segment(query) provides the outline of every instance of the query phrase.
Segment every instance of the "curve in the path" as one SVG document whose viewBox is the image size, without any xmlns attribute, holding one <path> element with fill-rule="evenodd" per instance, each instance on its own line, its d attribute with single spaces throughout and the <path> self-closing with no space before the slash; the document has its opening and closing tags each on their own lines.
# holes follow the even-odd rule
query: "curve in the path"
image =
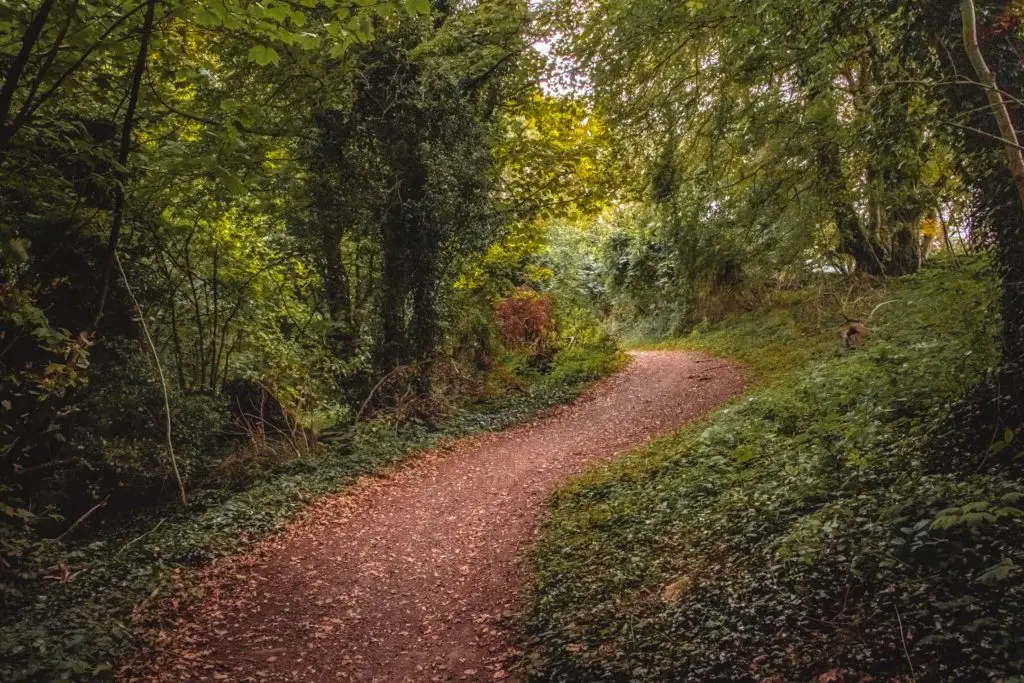
<svg viewBox="0 0 1024 683">
<path fill-rule="evenodd" d="M 535 533 L 547 498 L 557 486 L 590 466 L 609 459 L 714 408 L 743 389 L 746 377 L 740 369 L 716 358 L 689 352 L 636 352 L 625 370 L 601 383 L 576 403 L 508 431 L 459 441 L 449 450 L 425 456 L 385 477 L 368 479 L 345 493 L 317 503 L 301 519 L 252 554 L 216 562 L 206 579 L 215 589 L 194 616 L 169 635 L 167 647 L 135 677 L 175 680 L 368 681 L 501 680 L 510 640 L 500 623 L 514 608 L 517 591 L 525 579 L 520 559 Z"/>
</svg>

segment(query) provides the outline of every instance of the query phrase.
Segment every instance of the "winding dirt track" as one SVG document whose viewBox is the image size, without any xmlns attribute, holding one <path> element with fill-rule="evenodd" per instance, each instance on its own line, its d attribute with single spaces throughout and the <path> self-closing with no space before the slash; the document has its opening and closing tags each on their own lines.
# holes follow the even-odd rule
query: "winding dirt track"
<svg viewBox="0 0 1024 683">
<path fill-rule="evenodd" d="M 558 486 L 590 466 L 605 461 L 714 408 L 745 388 L 745 373 L 723 361 L 691 352 L 637 352 L 625 370 L 601 383 L 574 404 L 507 431 L 459 441 L 451 448 L 422 457 L 384 477 L 367 479 L 345 493 L 316 503 L 301 519 L 248 555 L 232 557 L 214 564 L 203 576 L 211 596 L 169 634 L 159 654 L 126 676 L 138 680 L 318 681 L 489 681 L 505 679 L 512 638 L 501 625 L 516 607 L 517 592 L 524 582 L 523 552 L 534 537 L 548 496 Z"/>
</svg>

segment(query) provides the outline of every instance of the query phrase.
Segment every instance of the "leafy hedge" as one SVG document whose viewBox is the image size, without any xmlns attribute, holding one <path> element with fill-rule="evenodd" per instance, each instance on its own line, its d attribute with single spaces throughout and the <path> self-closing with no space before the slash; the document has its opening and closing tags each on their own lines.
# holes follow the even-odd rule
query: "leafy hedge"
<svg viewBox="0 0 1024 683">
<path fill-rule="evenodd" d="M 997 361 L 991 305 L 995 288 L 982 262 L 960 269 L 945 264 L 888 285 L 862 285 L 858 310 L 895 300 L 875 313 L 867 346 L 842 355 L 835 331 L 843 321 L 833 301 L 849 285 L 831 280 L 784 298 L 778 306 L 737 318 L 677 343 L 744 359 L 762 372 L 763 386 L 706 419 L 583 478 L 554 497 L 545 532 L 535 552 L 536 572 L 528 618 L 525 666 L 534 681 L 792 680 L 986 680 L 1024 674 L 1024 585 L 1019 567 L 1024 566 L 1024 485 L 1014 458 L 1020 432 L 1001 431 L 969 453 L 951 454 L 961 440 L 949 425 Z"/>
<path fill-rule="evenodd" d="M 341 491 L 362 476 L 373 474 L 449 439 L 509 426 L 534 416 L 538 411 L 575 399 L 590 383 L 617 368 L 622 357 L 613 343 L 605 342 L 573 347 L 555 356 L 551 373 L 535 376 L 528 390 L 457 411 L 433 427 L 411 421 L 398 424 L 381 420 L 361 424 L 343 445 L 322 456 L 294 461 L 286 468 L 241 492 L 205 491 L 193 497 L 188 510 L 173 508 L 127 520 L 111 520 L 77 543 L 46 542 L 33 559 L 47 575 L 31 583 L 29 590 L 5 594 L 0 621 L 0 681 L 91 680 L 111 677 L 119 659 L 143 644 L 143 631 L 161 625 L 153 619 L 162 612 L 152 608 L 156 602 L 176 599 L 181 602 L 202 597 L 189 583 L 188 571 L 218 556 L 234 552 L 276 530 L 299 513 L 316 497 Z"/>
</svg>

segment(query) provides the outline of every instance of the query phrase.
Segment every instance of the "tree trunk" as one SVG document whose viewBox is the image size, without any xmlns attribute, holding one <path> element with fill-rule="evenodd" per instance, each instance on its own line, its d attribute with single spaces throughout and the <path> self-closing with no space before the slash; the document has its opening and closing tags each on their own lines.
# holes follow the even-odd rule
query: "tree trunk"
<svg viewBox="0 0 1024 683">
<path fill-rule="evenodd" d="M 404 183 L 407 188 L 405 210 L 410 242 L 408 256 L 409 287 L 412 298 L 412 308 L 409 329 L 409 347 L 411 358 L 417 362 L 416 390 L 419 395 L 424 396 L 430 393 L 430 362 L 435 351 L 437 318 L 436 301 L 438 258 L 438 247 L 436 233 L 430 224 L 424 204 L 427 192 L 427 170 L 417 150 L 414 147 L 402 167 L 405 173 Z"/>
<path fill-rule="evenodd" d="M 329 314 L 333 329 L 329 336 L 336 356 L 342 359 L 347 359 L 354 353 L 358 331 L 354 329 L 351 301 L 350 284 L 345 265 L 341 258 L 341 238 L 337 231 L 330 230 L 327 226 L 322 226 L 321 245 L 323 251 L 324 265 L 323 279 Z"/>
<path fill-rule="evenodd" d="M 824 135 L 817 150 L 818 172 L 834 218 L 839 238 L 839 251 L 854 258 L 855 271 L 872 275 L 882 275 L 885 270 L 883 265 L 882 248 L 864 229 L 854 207 L 853 201 L 842 170 L 839 145 L 832 139 Z"/>
<path fill-rule="evenodd" d="M 393 364 L 415 361 L 417 365 L 416 392 L 422 396 L 429 392 L 429 361 L 434 351 L 436 316 L 435 295 L 438 246 L 426 212 L 428 173 L 420 148 L 419 132 L 415 126 L 423 119 L 418 107 L 410 106 L 407 110 L 394 112 L 395 119 L 387 122 L 385 136 L 393 152 L 389 161 L 396 188 L 382 245 L 383 253 L 385 304 L 383 311 L 385 357 L 391 354 Z M 405 306 L 411 294 L 412 309 L 408 325 L 400 327 L 405 318 Z M 415 82 L 416 72 L 412 69 L 401 72 L 411 82 Z M 386 297 L 399 296 L 400 300 L 393 301 Z"/>
<path fill-rule="evenodd" d="M 55 0 L 45 0 L 33 17 L 22 38 L 22 44 L 20 49 L 7 72 L 3 85 L 0 89 L 0 148 L 6 146 L 17 129 L 8 121 L 13 102 L 14 96 L 22 76 L 51 11 L 55 4 Z"/>
<path fill-rule="evenodd" d="M 431 389 L 430 374 L 430 364 L 436 348 L 436 302 L 434 277 L 420 277 L 413 292 L 413 308 L 410 329 L 411 345 L 418 363 L 416 385 L 418 395 L 428 395 Z"/>
<path fill-rule="evenodd" d="M 122 128 L 118 156 L 118 164 L 123 170 L 128 166 L 135 115 L 139 99 L 142 78 L 147 66 L 149 44 L 153 27 L 157 0 L 148 0 L 146 12 L 138 51 L 131 79 L 128 96 L 128 102 Z M 125 186 L 128 180 L 127 173 L 120 171 L 114 189 L 114 199 L 112 211 L 112 222 L 106 250 L 102 285 L 95 319 L 90 327 L 94 332 L 97 328 L 103 314 L 115 265 L 116 252 L 123 223 L 126 199 Z"/>
<path fill-rule="evenodd" d="M 915 273 L 921 268 L 922 254 L 920 239 L 920 232 L 917 221 L 900 221 L 895 224 L 892 236 L 892 246 L 887 266 L 887 274 L 895 276 L 901 276 Z"/>
<path fill-rule="evenodd" d="M 1005 164 L 1013 181 L 1013 189 L 1008 183 L 998 196 L 991 196 L 986 199 L 994 208 L 993 225 L 996 235 L 996 254 L 1002 281 L 1003 362 L 1002 375 L 1004 387 L 1018 412 L 1024 408 L 1024 160 L 1015 123 L 1003 94 L 999 89 L 995 75 L 989 67 L 978 43 L 976 12 L 973 0 L 960 0 L 964 48 L 983 88 L 998 129 L 1005 158 Z M 1010 66 L 1019 74 L 1020 63 Z M 1011 83 L 1020 83 L 1011 77 Z M 1010 93 L 1019 97 L 1021 92 Z"/>
<path fill-rule="evenodd" d="M 389 211 L 381 235 L 381 291 L 380 312 L 382 329 L 376 362 L 378 372 L 389 372 L 398 366 L 407 362 L 408 358 L 405 328 L 405 309 L 407 289 L 406 270 L 408 263 L 404 218 L 400 205 L 395 205 Z"/>
</svg>

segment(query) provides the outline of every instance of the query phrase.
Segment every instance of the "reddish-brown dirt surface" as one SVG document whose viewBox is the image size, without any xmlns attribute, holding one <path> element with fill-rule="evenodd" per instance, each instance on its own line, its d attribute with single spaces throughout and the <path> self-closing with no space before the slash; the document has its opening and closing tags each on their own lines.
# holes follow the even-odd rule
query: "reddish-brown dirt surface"
<svg viewBox="0 0 1024 683">
<path fill-rule="evenodd" d="M 319 501 L 295 523 L 250 554 L 219 560 L 201 578 L 209 591 L 203 603 L 168 633 L 156 657 L 131 667 L 124 677 L 139 680 L 319 681 L 489 681 L 509 679 L 512 636 L 502 626 L 516 606 L 517 593 L 524 581 L 523 553 L 536 533 L 546 500 L 555 488 L 580 472 L 704 414 L 744 389 L 746 377 L 740 369 L 714 358 L 691 352 L 636 352 L 625 370 L 599 384 L 574 404 L 507 431 L 459 441 L 449 449 L 427 455 L 382 477 L 367 479 L 342 494 Z"/>
</svg>

